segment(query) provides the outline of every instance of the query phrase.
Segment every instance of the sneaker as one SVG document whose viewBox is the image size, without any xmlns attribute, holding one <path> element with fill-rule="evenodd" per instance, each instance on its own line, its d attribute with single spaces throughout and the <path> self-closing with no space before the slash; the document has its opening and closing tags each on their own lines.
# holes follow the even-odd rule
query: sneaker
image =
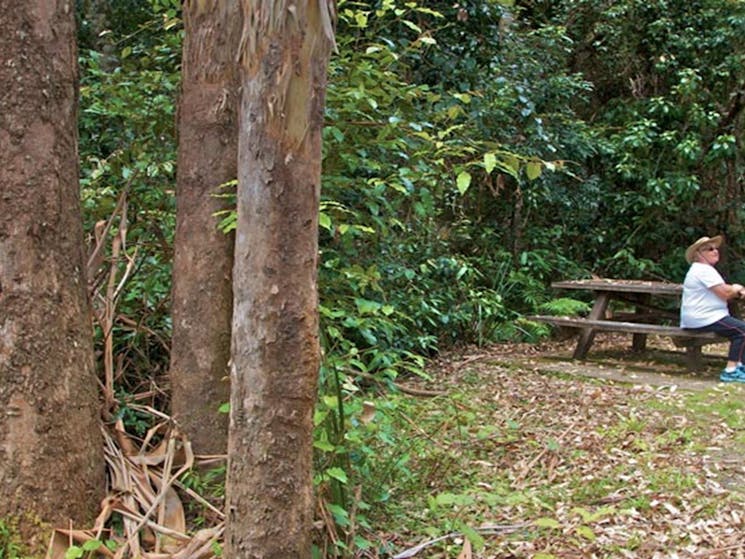
<svg viewBox="0 0 745 559">
<path fill-rule="evenodd" d="M 732 371 L 723 370 L 720 375 L 720 381 L 725 382 L 740 382 L 745 383 L 745 368 L 739 368 L 739 367 Z"/>
</svg>

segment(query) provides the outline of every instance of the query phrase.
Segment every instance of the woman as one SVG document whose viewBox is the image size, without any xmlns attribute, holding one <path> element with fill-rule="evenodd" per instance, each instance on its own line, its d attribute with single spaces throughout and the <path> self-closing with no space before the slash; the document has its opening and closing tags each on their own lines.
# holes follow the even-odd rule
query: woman
<svg viewBox="0 0 745 559">
<path fill-rule="evenodd" d="M 719 249 L 723 240 L 721 236 L 700 238 L 687 248 L 685 255 L 687 262 L 691 264 L 684 281 L 680 318 L 680 328 L 712 332 L 730 339 L 728 358 L 725 369 L 720 373 L 720 380 L 724 382 L 745 382 L 745 367 L 743 363 L 745 351 L 745 322 L 730 315 L 727 302 L 731 299 L 745 297 L 745 288 L 739 284 L 727 284 L 714 266 L 719 262 Z"/>
</svg>

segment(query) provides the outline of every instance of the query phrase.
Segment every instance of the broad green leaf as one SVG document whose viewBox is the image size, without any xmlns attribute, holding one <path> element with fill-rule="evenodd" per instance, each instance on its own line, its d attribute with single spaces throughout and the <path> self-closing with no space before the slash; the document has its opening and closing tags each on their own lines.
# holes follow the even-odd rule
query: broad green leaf
<svg viewBox="0 0 745 559">
<path fill-rule="evenodd" d="M 329 503 L 327 506 L 328 510 L 332 513 L 337 524 L 341 526 L 349 526 L 349 514 L 344 508 L 339 505 Z"/>
<path fill-rule="evenodd" d="M 472 177 L 469 172 L 463 171 L 457 176 L 457 188 L 461 195 L 465 194 L 469 187 L 470 186 Z"/>
<path fill-rule="evenodd" d="M 355 13 L 355 21 L 358 27 L 362 28 L 366 28 L 368 24 L 368 17 L 366 13 L 361 11 L 359 11 Z"/>
<path fill-rule="evenodd" d="M 360 314 L 374 314 L 379 311 L 382 305 L 378 302 L 360 298 L 355 299 L 355 303 Z"/>
<path fill-rule="evenodd" d="M 510 173 L 510 175 L 517 179 L 520 166 L 520 161 L 515 155 L 509 155 L 504 157 L 502 161 L 506 169 L 505 170 Z"/>
<path fill-rule="evenodd" d="M 322 439 L 313 441 L 313 447 L 325 452 L 332 452 L 337 448 L 333 444 L 328 441 L 328 439 Z"/>
<path fill-rule="evenodd" d="M 348 480 L 346 472 L 342 469 L 337 467 L 328 468 L 325 472 L 327 476 L 346 484 Z"/>
<path fill-rule="evenodd" d="M 583 537 L 588 540 L 593 541 L 597 538 L 593 531 L 590 527 L 585 525 L 580 525 L 576 530 L 577 534 Z"/>
<path fill-rule="evenodd" d="M 320 213 L 319 216 L 319 224 L 320 226 L 328 231 L 331 231 L 332 227 L 332 222 L 330 217 L 325 213 Z"/>
<path fill-rule="evenodd" d="M 533 180 L 537 178 L 541 175 L 542 170 L 542 166 L 540 162 L 533 161 L 529 161 L 526 166 L 526 173 L 529 180 Z"/>
<path fill-rule="evenodd" d="M 491 174 L 491 173 L 496 166 L 496 157 L 494 153 L 484 153 L 484 163 L 485 169 L 487 174 Z"/>
<path fill-rule="evenodd" d="M 338 399 L 336 396 L 330 395 L 325 395 L 322 399 L 324 404 L 328 407 L 326 408 L 334 409 L 338 408 Z"/>
<path fill-rule="evenodd" d="M 103 544 L 100 540 L 94 539 L 87 541 L 83 543 L 82 548 L 85 551 L 93 551 L 99 549 Z"/>
<path fill-rule="evenodd" d="M 556 520 L 552 518 L 543 517 L 535 520 L 534 524 L 539 527 L 556 529 L 560 527 L 560 523 Z"/>
<path fill-rule="evenodd" d="M 228 402 L 229 403 L 224 403 L 219 406 L 218 408 L 218 412 L 221 413 L 226 414 L 230 412 L 230 403 Z"/>
<path fill-rule="evenodd" d="M 70 546 L 65 553 L 64 559 L 78 559 L 84 555 L 84 552 L 82 548 L 78 546 Z"/>
<path fill-rule="evenodd" d="M 329 410 L 323 410 L 315 409 L 313 419 L 314 426 L 317 426 L 324 422 L 329 415 Z"/>
</svg>

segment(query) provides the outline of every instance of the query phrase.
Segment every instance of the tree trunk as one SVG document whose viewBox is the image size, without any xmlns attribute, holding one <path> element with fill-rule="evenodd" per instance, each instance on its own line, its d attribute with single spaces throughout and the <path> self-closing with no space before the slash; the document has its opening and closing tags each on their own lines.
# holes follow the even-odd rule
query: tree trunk
<svg viewBox="0 0 745 559">
<path fill-rule="evenodd" d="M 229 401 L 229 370 L 232 306 L 232 265 L 234 236 L 218 230 L 215 212 L 226 207 L 224 200 L 215 197 L 220 185 L 237 178 L 238 130 L 238 72 L 234 59 L 241 33 L 240 5 L 237 1 L 210 3 L 186 1 L 183 8 L 185 31 L 182 65 L 182 88 L 179 111 L 179 155 L 177 185 L 177 221 L 173 270 L 173 333 L 171 359 L 172 409 L 175 418 L 190 438 L 197 454 L 223 454 L 227 452 L 228 415 L 218 413 L 219 406 Z"/>
<path fill-rule="evenodd" d="M 0 349 L 0 517 L 17 517 L 29 530 L 41 536 L 38 521 L 68 526 L 68 518 L 82 524 L 94 517 L 104 490 L 104 465 L 93 354 L 89 303 L 87 298 L 78 178 L 77 127 L 77 65 L 74 23 L 74 3 L 68 0 L 43 0 L 22 3 L 0 0 L 0 91 Z"/>
<path fill-rule="evenodd" d="M 239 156 L 238 214 L 234 268 L 234 306 L 231 379 L 231 402 L 227 496 L 226 558 L 296 559 L 310 557 L 313 510 L 312 461 L 312 417 L 316 396 L 320 355 L 316 287 L 318 242 L 317 233 L 321 162 L 321 140 L 328 59 L 333 37 L 334 1 L 296 2 L 290 7 L 284 0 L 260 0 L 246 4 L 241 48 L 242 80 Z"/>
</svg>

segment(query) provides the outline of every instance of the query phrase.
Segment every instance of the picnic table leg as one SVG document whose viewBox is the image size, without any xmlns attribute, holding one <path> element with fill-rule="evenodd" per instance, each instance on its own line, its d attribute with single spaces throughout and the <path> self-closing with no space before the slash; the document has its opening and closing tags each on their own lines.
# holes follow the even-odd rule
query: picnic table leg
<svg viewBox="0 0 745 559">
<path fill-rule="evenodd" d="M 580 330 L 579 338 L 573 355 L 574 359 L 584 359 L 593 342 L 595 333 L 594 329 L 590 327 Z M 589 319 L 594 320 L 602 319 L 608 306 L 610 298 L 610 294 L 606 292 L 598 292 L 593 307 L 588 317 Z"/>
<path fill-rule="evenodd" d="M 643 352 L 646 348 L 647 335 L 642 333 L 634 333 L 632 339 L 632 352 Z M 649 294 L 639 294 L 639 301 L 643 306 L 636 306 L 634 314 L 642 318 L 645 313 L 644 305 L 648 304 L 651 298 Z M 640 322 L 645 322 L 642 320 L 636 319 Z"/>
<path fill-rule="evenodd" d="M 646 344 L 647 336 L 646 334 L 634 333 L 632 339 L 632 352 L 643 352 L 646 348 Z"/>
<path fill-rule="evenodd" d="M 686 366 L 689 371 L 694 371 L 701 368 L 703 363 L 702 354 L 702 345 L 692 345 L 687 346 L 686 350 L 685 359 Z"/>
</svg>

